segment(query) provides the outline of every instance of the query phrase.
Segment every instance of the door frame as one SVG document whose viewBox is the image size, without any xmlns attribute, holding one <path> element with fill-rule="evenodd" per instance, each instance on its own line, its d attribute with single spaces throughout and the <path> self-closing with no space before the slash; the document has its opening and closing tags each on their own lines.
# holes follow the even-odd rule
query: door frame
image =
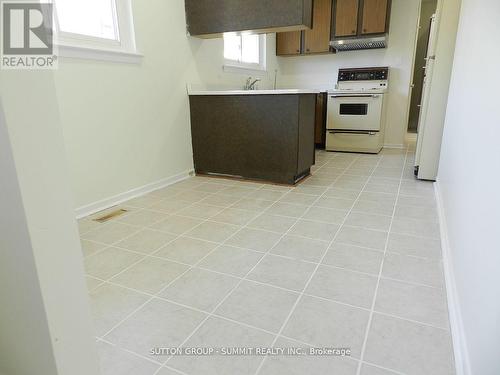
<svg viewBox="0 0 500 375">
<path fill-rule="evenodd" d="M 6 182 L 2 189 L 0 220 L 0 234 L 8 248 L 0 253 L 1 290 L 4 304 L 0 306 L 0 314 L 9 325 L 3 337 L 2 344 L 8 341 L 8 368 L 17 370 L 21 373 L 48 373 L 56 375 L 100 375 L 99 363 L 87 288 L 85 280 L 83 256 L 76 221 L 64 146 L 63 132 L 59 111 L 53 71 L 22 71 L 10 70 L 0 72 L 0 138 L 1 150 L 0 175 Z M 20 361 L 20 349 L 31 354 L 29 361 Z"/>
</svg>

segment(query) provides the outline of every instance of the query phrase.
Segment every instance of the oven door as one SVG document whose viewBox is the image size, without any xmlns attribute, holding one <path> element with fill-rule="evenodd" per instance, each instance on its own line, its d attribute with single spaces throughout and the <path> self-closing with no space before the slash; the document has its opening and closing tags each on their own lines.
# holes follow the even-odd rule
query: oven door
<svg viewBox="0 0 500 375">
<path fill-rule="evenodd" d="M 328 106 L 328 130 L 343 130 L 366 131 L 380 131 L 381 127 L 383 100 L 383 94 L 378 94 L 374 95 L 329 95 Z"/>
</svg>

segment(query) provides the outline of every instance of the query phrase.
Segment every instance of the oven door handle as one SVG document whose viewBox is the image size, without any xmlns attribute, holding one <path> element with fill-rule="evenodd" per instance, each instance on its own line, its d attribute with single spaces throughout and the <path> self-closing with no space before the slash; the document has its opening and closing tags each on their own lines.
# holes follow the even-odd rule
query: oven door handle
<svg viewBox="0 0 500 375">
<path fill-rule="evenodd" d="M 378 132 L 374 131 L 354 131 L 336 130 L 329 130 L 327 131 L 331 134 L 349 134 L 364 135 L 368 135 L 372 136 L 377 135 Z"/>
<path fill-rule="evenodd" d="M 375 98 L 375 99 L 380 97 L 380 95 L 374 94 L 372 95 L 331 95 L 330 98 Z"/>
</svg>

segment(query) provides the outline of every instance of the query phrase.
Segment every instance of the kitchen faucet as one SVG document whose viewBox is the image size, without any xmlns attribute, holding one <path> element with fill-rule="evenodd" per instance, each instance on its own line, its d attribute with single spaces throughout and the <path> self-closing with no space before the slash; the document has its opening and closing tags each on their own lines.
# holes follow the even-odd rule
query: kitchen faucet
<svg viewBox="0 0 500 375">
<path fill-rule="evenodd" d="M 244 85 L 244 90 L 256 90 L 256 84 L 262 80 L 260 79 L 256 79 L 252 81 L 253 78 L 251 77 L 249 77 L 246 82 L 245 87 Z"/>
</svg>

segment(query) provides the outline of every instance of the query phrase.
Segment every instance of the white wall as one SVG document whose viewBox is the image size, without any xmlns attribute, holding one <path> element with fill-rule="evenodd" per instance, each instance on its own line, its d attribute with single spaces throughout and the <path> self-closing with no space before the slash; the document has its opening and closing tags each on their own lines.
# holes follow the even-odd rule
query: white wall
<svg viewBox="0 0 500 375">
<path fill-rule="evenodd" d="M 56 73 L 56 84 L 73 188 L 78 208 L 192 169 L 188 98 L 186 94 L 186 82 L 198 81 L 194 57 L 199 46 L 190 42 L 186 35 L 183 0 L 132 0 L 138 48 L 145 56 L 141 65 L 135 65 L 74 59 L 61 59 L 59 69 Z"/>
<path fill-rule="evenodd" d="M 500 35 L 498 23 L 500 16 L 500 2 L 496 0 L 463 0 L 446 121 L 438 180 L 447 224 L 450 261 L 449 266 L 455 277 L 456 295 L 459 301 L 458 309 L 461 313 L 471 370 L 468 374 L 495 375 L 500 373 L 500 357 L 497 352 L 500 347 L 500 242 L 499 238 L 500 218 L 499 172 L 500 160 L 500 149 L 498 142 L 500 123 L 498 112 L 500 79 L 498 72 L 500 65 Z"/>
<path fill-rule="evenodd" d="M 62 58 L 56 76 L 56 84 L 73 188 L 77 207 L 87 206 L 89 210 L 100 205 L 95 203 L 152 183 L 187 173 L 193 166 L 189 116 L 189 107 L 186 84 L 220 85 L 241 88 L 249 74 L 263 79 L 261 87 L 272 87 L 276 64 L 274 35 L 268 36 L 268 73 L 261 74 L 252 72 L 230 73 L 223 72 L 223 39 L 203 40 L 186 36 L 184 0 L 132 0 L 138 50 L 145 56 L 141 65 Z"/>
<path fill-rule="evenodd" d="M 40 289 L 25 216 L 8 134 L 1 106 L 0 109 L 0 178 L 1 182 L 0 187 L 0 293 L 2 297 L 0 308 L 0 374 L 56 373 L 56 369 L 48 325 Z M 30 361 L 25 361 L 25 355 L 24 351 L 29 348 L 35 349 Z M 24 275 L 23 279 L 17 276 Z"/>
<path fill-rule="evenodd" d="M 224 46 L 223 39 L 217 39 L 205 40 L 194 38 L 190 38 L 191 45 L 196 46 L 197 52 L 195 56 L 197 69 L 198 72 L 204 85 L 209 87 L 224 87 L 241 89 L 249 76 L 263 80 L 257 86 L 262 89 L 272 89 L 274 85 L 275 75 L 276 69 L 279 69 L 278 62 L 276 55 L 276 34 L 266 34 L 266 47 L 267 67 L 266 71 L 248 71 L 244 70 L 240 71 L 234 70 L 228 72 L 224 70 Z"/>
<path fill-rule="evenodd" d="M 97 357 L 83 271 L 83 261 L 68 179 L 62 133 L 59 118 L 53 76 L 52 72 L 0 71 L 0 97 L 6 117 L 0 114 L 0 356 L 0 375 L 98 375 Z"/>
<path fill-rule="evenodd" d="M 291 57 L 279 57 L 280 74 L 278 80 L 279 86 L 288 88 L 301 87 L 330 89 L 337 82 L 338 68 L 378 66 L 390 66 L 390 88 L 388 112 L 388 125 L 385 144 L 395 146 L 403 146 L 407 127 L 408 105 L 417 27 L 420 5 L 420 0 L 393 0 L 388 49 L 346 52 L 330 55 Z"/>
</svg>

